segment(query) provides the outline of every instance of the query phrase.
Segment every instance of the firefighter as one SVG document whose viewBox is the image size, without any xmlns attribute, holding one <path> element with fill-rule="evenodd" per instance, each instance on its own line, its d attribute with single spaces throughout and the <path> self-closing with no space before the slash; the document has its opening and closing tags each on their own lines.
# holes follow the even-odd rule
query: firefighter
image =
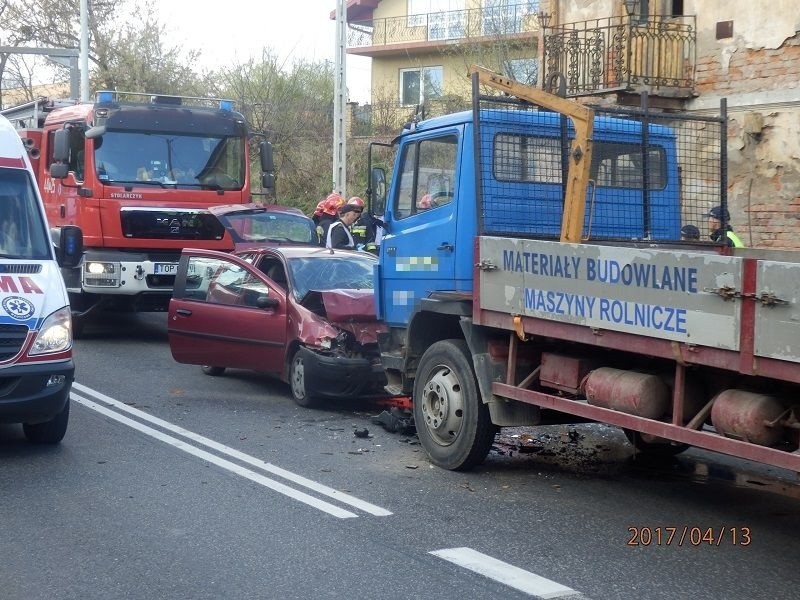
<svg viewBox="0 0 800 600">
<path fill-rule="evenodd" d="M 329 226 L 337 220 L 337 214 L 339 209 L 344 205 L 344 201 L 338 193 L 333 192 L 324 199 L 319 202 L 312 216 L 312 219 L 316 225 L 317 243 L 321 246 L 326 246 L 327 233 Z"/>
<path fill-rule="evenodd" d="M 745 247 L 740 238 L 735 234 L 729 223 L 730 216 L 729 211 L 721 206 L 714 206 L 707 214 L 708 218 L 709 236 L 714 242 L 724 242 L 730 247 Z"/>
</svg>

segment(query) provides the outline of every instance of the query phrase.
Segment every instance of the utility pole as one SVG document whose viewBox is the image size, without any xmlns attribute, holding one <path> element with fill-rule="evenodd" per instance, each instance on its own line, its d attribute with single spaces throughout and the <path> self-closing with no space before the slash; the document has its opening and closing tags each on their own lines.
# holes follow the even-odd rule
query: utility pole
<svg viewBox="0 0 800 600">
<path fill-rule="evenodd" d="M 80 0 L 80 23 L 81 27 L 80 44 L 80 99 L 85 102 L 89 100 L 89 85 L 88 62 L 88 0 Z"/>
<path fill-rule="evenodd" d="M 347 97 L 346 74 L 346 0 L 337 0 L 336 11 L 336 33 L 335 66 L 334 113 L 333 158 L 333 190 L 345 197 L 346 189 L 346 138 L 345 113 Z"/>
</svg>

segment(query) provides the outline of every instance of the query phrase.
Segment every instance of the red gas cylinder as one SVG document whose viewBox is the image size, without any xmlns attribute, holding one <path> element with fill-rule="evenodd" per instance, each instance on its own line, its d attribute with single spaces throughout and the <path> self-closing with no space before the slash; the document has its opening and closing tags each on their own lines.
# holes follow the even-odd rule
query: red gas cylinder
<svg viewBox="0 0 800 600">
<path fill-rule="evenodd" d="M 775 421 L 786 409 L 785 405 L 777 398 L 763 394 L 734 389 L 728 389 L 721 392 L 716 396 L 711 413 L 712 424 L 717 431 L 727 437 L 739 439 L 763 446 L 773 446 L 780 441 L 784 433 L 783 426 L 769 427 L 764 423 Z"/>
<path fill-rule="evenodd" d="M 667 384 L 659 377 L 655 375 L 603 367 L 592 371 L 588 376 L 584 384 L 584 394 L 590 404 L 644 417 L 656 419 L 664 415 L 670 406 L 670 393 Z"/>
</svg>

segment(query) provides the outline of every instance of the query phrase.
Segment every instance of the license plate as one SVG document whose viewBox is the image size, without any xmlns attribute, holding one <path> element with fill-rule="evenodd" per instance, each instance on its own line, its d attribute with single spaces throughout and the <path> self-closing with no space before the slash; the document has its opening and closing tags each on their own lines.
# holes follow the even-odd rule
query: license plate
<svg viewBox="0 0 800 600">
<path fill-rule="evenodd" d="M 174 275 L 177 273 L 178 265 L 177 263 L 155 263 L 154 268 L 154 274 L 159 275 Z"/>
</svg>

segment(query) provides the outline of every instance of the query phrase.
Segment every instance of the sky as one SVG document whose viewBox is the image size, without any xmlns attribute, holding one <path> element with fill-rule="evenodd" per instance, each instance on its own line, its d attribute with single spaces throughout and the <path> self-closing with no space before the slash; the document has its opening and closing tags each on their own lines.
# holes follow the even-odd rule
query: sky
<svg viewBox="0 0 800 600">
<path fill-rule="evenodd" d="M 263 47 L 268 47 L 290 63 L 299 58 L 314 60 L 335 60 L 335 21 L 330 19 L 330 13 L 336 9 L 336 0 L 223 0 L 219 3 L 199 2 L 195 0 L 167 0 L 156 4 L 159 20 L 165 25 L 168 42 L 201 51 L 200 66 L 211 69 L 233 62 L 245 62 L 250 58 L 260 58 Z M 370 97 L 370 62 L 368 58 L 348 56 L 346 68 L 347 87 L 350 101 L 368 102 Z"/>
</svg>

